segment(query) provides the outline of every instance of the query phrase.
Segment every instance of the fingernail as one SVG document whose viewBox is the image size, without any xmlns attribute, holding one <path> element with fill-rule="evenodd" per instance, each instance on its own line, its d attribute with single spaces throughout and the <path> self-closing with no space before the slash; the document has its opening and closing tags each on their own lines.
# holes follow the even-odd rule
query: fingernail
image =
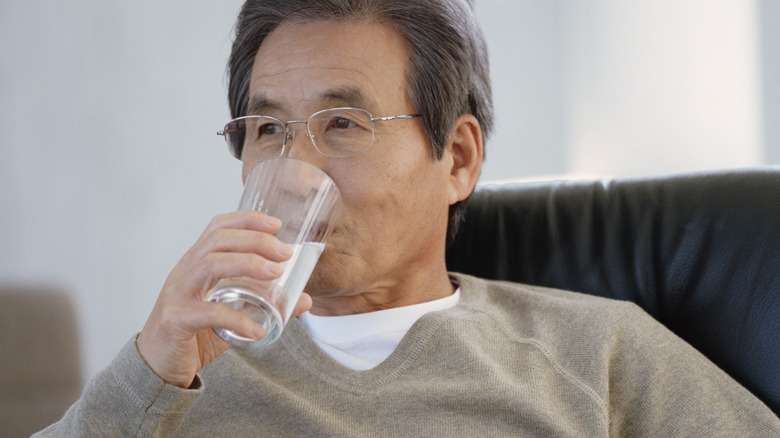
<svg viewBox="0 0 780 438">
<path fill-rule="evenodd" d="M 271 216 L 265 216 L 264 221 L 266 225 L 276 228 L 277 227 L 281 227 L 282 223 L 281 220 L 275 217 Z"/>
<path fill-rule="evenodd" d="M 288 258 L 292 256 L 293 252 L 292 246 L 284 242 L 280 241 L 279 241 L 277 245 L 277 248 L 280 255 Z"/>
<path fill-rule="evenodd" d="M 273 262 L 267 262 L 267 267 L 269 271 L 272 275 L 279 276 L 284 272 L 284 268 L 281 264 Z"/>
<path fill-rule="evenodd" d="M 255 339 L 259 339 L 265 336 L 266 334 L 266 330 L 261 326 L 262 325 L 256 324 L 252 330 L 252 334 Z"/>
</svg>

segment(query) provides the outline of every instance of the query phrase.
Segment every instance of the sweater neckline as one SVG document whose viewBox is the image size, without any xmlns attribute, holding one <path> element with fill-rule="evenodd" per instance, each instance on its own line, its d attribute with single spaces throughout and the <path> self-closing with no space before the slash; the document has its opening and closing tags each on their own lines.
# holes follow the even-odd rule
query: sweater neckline
<svg viewBox="0 0 780 438">
<path fill-rule="evenodd" d="M 448 318 L 471 307 L 471 303 L 479 293 L 480 284 L 467 276 L 450 274 L 460 282 L 461 294 L 458 305 L 448 309 L 427 313 L 415 322 L 389 357 L 375 367 L 367 370 L 354 370 L 342 365 L 321 350 L 309 336 L 302 324 L 297 318 L 290 321 L 279 341 L 292 356 L 295 362 L 314 377 L 337 389 L 358 395 L 364 394 L 393 380 L 412 366 L 434 334 Z"/>
</svg>

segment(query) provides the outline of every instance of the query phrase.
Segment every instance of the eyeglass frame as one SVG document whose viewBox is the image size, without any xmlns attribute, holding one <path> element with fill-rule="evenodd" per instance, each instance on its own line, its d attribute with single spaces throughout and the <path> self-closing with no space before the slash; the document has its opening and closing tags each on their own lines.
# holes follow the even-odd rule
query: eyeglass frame
<svg viewBox="0 0 780 438">
<path fill-rule="evenodd" d="M 284 155 L 287 142 L 293 140 L 295 136 L 295 131 L 288 126 L 293 123 L 302 123 L 306 125 L 306 129 L 307 137 L 317 152 L 324 156 L 331 158 L 345 158 L 355 156 L 364 152 L 373 144 L 374 136 L 374 123 L 380 121 L 386 121 L 400 119 L 411 119 L 423 116 L 420 114 L 407 114 L 391 116 L 374 117 L 369 111 L 362 108 L 352 107 L 335 107 L 320 110 L 313 113 L 306 120 L 291 120 L 284 122 L 279 118 L 271 116 L 257 114 L 237 117 L 227 122 L 221 131 L 218 131 L 216 134 L 224 137 L 232 156 L 242 161 L 240 157 L 233 153 L 233 149 L 228 138 L 227 126 L 236 121 L 262 117 L 278 121 L 280 125 L 284 128 L 284 136 L 282 142 L 280 156 Z M 372 139 L 371 143 L 361 150 L 352 154 L 346 155 L 328 155 L 322 152 L 317 145 L 309 128 L 309 123 L 312 118 L 324 112 L 333 110 L 357 110 L 368 114 L 371 123 Z"/>
</svg>

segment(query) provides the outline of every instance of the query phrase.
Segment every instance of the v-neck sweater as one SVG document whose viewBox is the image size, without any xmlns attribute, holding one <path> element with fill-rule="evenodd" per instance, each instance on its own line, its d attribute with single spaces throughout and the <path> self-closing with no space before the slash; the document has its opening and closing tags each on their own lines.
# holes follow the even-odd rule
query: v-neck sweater
<svg viewBox="0 0 780 438">
<path fill-rule="evenodd" d="M 110 365 L 90 381 L 82 397 L 61 420 L 39 436 L 171 436 L 175 437 L 266 436 L 364 437 L 371 436 L 554 436 L 558 437 L 689 436 L 780 436 L 780 420 L 765 405 L 706 358 L 631 303 L 614 301 L 587 295 L 516 284 L 481 280 L 463 275 L 454 275 L 461 287 L 461 300 L 454 308 L 425 314 L 415 323 L 389 357 L 371 370 L 355 371 L 338 364 L 318 347 L 297 320 L 291 321 L 278 342 L 261 350 L 230 349 L 199 372 L 200 388 L 186 390 L 163 383 L 145 364 L 131 341 Z"/>
</svg>

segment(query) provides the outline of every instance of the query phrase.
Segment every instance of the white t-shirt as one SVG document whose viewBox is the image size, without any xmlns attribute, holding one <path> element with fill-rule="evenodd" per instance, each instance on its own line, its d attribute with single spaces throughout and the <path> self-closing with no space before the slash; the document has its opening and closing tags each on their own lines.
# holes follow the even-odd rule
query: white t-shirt
<svg viewBox="0 0 780 438">
<path fill-rule="evenodd" d="M 304 328 L 320 348 L 342 365 L 355 370 L 369 370 L 383 361 L 393 352 L 407 332 L 418 319 L 427 313 L 447 309 L 456 306 L 460 297 L 460 287 L 454 293 L 445 298 L 413 305 L 359 314 L 340 316 L 318 316 L 307 312 L 299 316 Z"/>
</svg>

